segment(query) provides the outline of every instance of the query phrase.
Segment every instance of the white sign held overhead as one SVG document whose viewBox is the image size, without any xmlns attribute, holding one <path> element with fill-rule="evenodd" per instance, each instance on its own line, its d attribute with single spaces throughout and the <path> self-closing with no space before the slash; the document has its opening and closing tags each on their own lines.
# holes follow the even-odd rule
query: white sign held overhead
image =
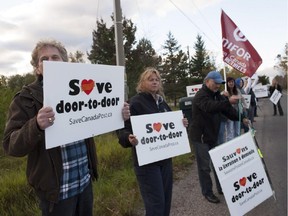
<svg viewBox="0 0 288 216">
<path fill-rule="evenodd" d="M 158 161 L 191 152 L 188 138 L 186 129 L 184 126 L 182 121 L 183 117 L 182 111 L 176 111 L 172 112 L 168 112 L 152 114 L 135 116 L 131 116 L 131 122 L 134 134 L 137 138 L 139 142 L 136 147 L 138 162 L 140 166 Z"/>
<path fill-rule="evenodd" d="M 48 106 L 52 107 L 55 114 L 55 120 L 53 125 L 45 130 L 45 140 L 47 149 L 70 143 L 82 139 L 109 132 L 124 127 L 124 121 L 122 118 L 122 108 L 124 104 L 124 67 L 120 66 L 113 66 L 90 64 L 60 62 L 44 61 L 43 85 L 44 93 L 44 106 Z"/>
</svg>

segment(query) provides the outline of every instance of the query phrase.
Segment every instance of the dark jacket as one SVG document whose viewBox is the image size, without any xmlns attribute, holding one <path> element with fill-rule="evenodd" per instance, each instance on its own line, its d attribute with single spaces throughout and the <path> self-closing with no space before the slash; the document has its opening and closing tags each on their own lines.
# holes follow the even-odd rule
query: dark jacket
<svg viewBox="0 0 288 216">
<path fill-rule="evenodd" d="M 212 91 L 204 84 L 200 90 L 196 94 L 192 102 L 192 121 L 190 131 L 192 141 L 195 141 L 208 144 L 212 147 L 216 145 L 218 137 L 219 129 L 222 116 L 223 115 L 231 120 L 238 121 L 238 114 L 236 110 L 232 106 L 229 101 L 227 97 L 222 96 L 219 91 L 215 93 Z"/>
<path fill-rule="evenodd" d="M 42 199 L 55 203 L 59 200 L 60 180 L 63 172 L 62 167 L 62 160 L 60 147 L 45 150 L 45 132 L 39 128 L 36 121 L 36 115 L 43 105 L 43 90 L 42 83 L 39 79 L 27 86 L 23 87 L 21 91 L 16 94 L 10 106 L 8 117 L 4 134 L 3 146 L 5 151 L 8 155 L 19 157 L 28 155 L 27 162 L 27 168 L 26 173 L 29 184 L 34 188 L 37 195 Z M 89 166 L 90 172 L 92 179 L 97 178 L 97 164 L 96 147 L 93 138 L 85 139 L 85 142 L 87 147 Z"/>
<path fill-rule="evenodd" d="M 257 99 L 255 94 L 253 90 L 254 89 L 250 89 L 249 93 L 247 94 L 251 95 L 250 104 L 252 106 L 256 106 L 257 105 L 256 102 Z"/>
<path fill-rule="evenodd" d="M 163 98 L 159 100 L 159 102 L 158 107 L 155 100 L 151 94 L 147 93 L 140 93 L 131 98 L 129 102 L 130 106 L 130 110 L 131 116 L 141 115 L 146 114 L 151 114 L 155 113 L 171 111 L 170 107 L 168 105 L 163 99 Z M 132 147 L 132 155 L 134 163 L 134 165 L 138 166 L 138 161 L 136 153 L 136 149 L 131 145 L 128 138 L 129 134 L 133 134 L 131 123 L 130 119 L 129 119 L 125 121 L 125 128 L 121 129 L 117 131 L 119 142 L 122 146 L 126 148 L 128 147 Z"/>
<path fill-rule="evenodd" d="M 281 94 L 282 92 L 282 87 L 278 84 L 274 85 L 276 86 L 271 86 L 270 85 L 269 90 L 270 95 L 271 97 L 276 88 Z"/>
</svg>

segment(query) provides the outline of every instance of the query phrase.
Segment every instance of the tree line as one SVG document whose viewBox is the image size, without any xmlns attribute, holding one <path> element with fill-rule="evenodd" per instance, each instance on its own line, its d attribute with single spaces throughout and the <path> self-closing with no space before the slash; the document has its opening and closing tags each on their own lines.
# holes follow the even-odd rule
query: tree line
<svg viewBox="0 0 288 216">
<path fill-rule="evenodd" d="M 135 36 L 137 28 L 131 20 L 123 16 L 123 39 L 125 58 L 125 71 L 127 75 L 127 84 L 129 88 L 128 98 L 136 94 L 136 87 L 139 76 L 146 67 L 155 67 L 160 71 L 162 78 L 165 95 L 167 100 L 173 102 L 176 107 L 179 98 L 186 96 L 186 85 L 200 84 L 209 71 L 216 69 L 214 56 L 209 55 L 205 47 L 205 42 L 200 34 L 197 35 L 196 40 L 193 47 L 194 49 L 193 55 L 190 55 L 189 51 L 184 51 L 181 46 L 171 32 L 167 33 L 167 38 L 164 42 L 162 55 L 157 54 L 150 40 L 144 37 L 137 41 Z M 88 60 L 93 64 L 116 65 L 116 52 L 114 23 L 109 28 L 102 18 L 96 21 L 96 28 L 92 32 L 92 40 L 91 51 L 86 53 Z M 32 82 L 36 77 L 31 73 L 21 75 L 15 75 L 10 77 L 0 76 L 0 88 L 8 88 L 14 92 L 20 90 L 22 86 Z M 85 62 L 84 58 L 85 54 L 79 50 L 74 53 L 69 53 L 69 62 Z M 288 47 L 286 43 L 285 50 L 286 58 L 281 58 L 280 66 L 287 72 L 287 51 Z M 234 78 L 244 76 L 239 72 L 228 67 L 229 75 Z M 264 76 L 259 78 L 263 85 L 268 83 L 268 77 Z M 111 16 L 112 22 L 115 17 Z"/>
</svg>

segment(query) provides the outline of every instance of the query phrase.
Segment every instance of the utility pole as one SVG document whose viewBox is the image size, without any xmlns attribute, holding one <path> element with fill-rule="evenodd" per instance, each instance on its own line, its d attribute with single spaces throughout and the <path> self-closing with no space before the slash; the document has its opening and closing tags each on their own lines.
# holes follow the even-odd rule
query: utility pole
<svg viewBox="0 0 288 216">
<path fill-rule="evenodd" d="M 187 52 L 188 62 L 189 72 L 190 70 L 190 55 L 189 46 L 187 46 Z"/>
<path fill-rule="evenodd" d="M 121 9 L 120 0 L 114 0 L 114 22 L 115 22 L 114 26 L 115 30 L 116 54 L 116 59 L 117 65 L 122 66 L 124 66 L 124 70 L 125 70 L 125 58 L 124 53 L 123 36 L 122 17 L 122 13 Z M 126 71 L 124 71 L 124 76 L 125 94 L 125 101 L 129 100 L 128 99 L 128 93 L 127 78 Z"/>
</svg>

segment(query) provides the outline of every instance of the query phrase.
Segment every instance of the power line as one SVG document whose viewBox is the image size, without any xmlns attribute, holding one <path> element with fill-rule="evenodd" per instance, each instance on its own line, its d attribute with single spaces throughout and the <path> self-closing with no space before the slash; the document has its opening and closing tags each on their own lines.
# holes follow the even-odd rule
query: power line
<svg viewBox="0 0 288 216">
<path fill-rule="evenodd" d="M 209 37 L 200 29 L 201 28 L 197 26 L 188 15 L 186 15 L 184 11 L 179 8 L 172 0 L 169 0 L 175 7 L 178 11 L 179 10 L 180 13 L 182 13 L 182 15 L 186 17 L 189 21 L 190 22 L 202 33 L 205 37 L 209 40 L 218 48 L 220 47 Z"/>
<path fill-rule="evenodd" d="M 147 36 L 146 29 L 144 25 L 144 23 L 142 17 L 142 13 L 141 13 L 139 5 L 138 0 L 136 0 L 137 9 L 139 13 L 139 17 L 142 25 L 143 26 L 143 30 L 145 37 Z"/>
<path fill-rule="evenodd" d="M 216 37 L 217 37 L 217 34 L 216 33 L 209 23 L 206 18 L 200 10 L 196 4 L 196 2 L 195 4 L 193 0 L 191 1 L 193 5 L 196 9 L 197 9 L 198 13 L 202 16 L 205 21 Z"/>
</svg>

